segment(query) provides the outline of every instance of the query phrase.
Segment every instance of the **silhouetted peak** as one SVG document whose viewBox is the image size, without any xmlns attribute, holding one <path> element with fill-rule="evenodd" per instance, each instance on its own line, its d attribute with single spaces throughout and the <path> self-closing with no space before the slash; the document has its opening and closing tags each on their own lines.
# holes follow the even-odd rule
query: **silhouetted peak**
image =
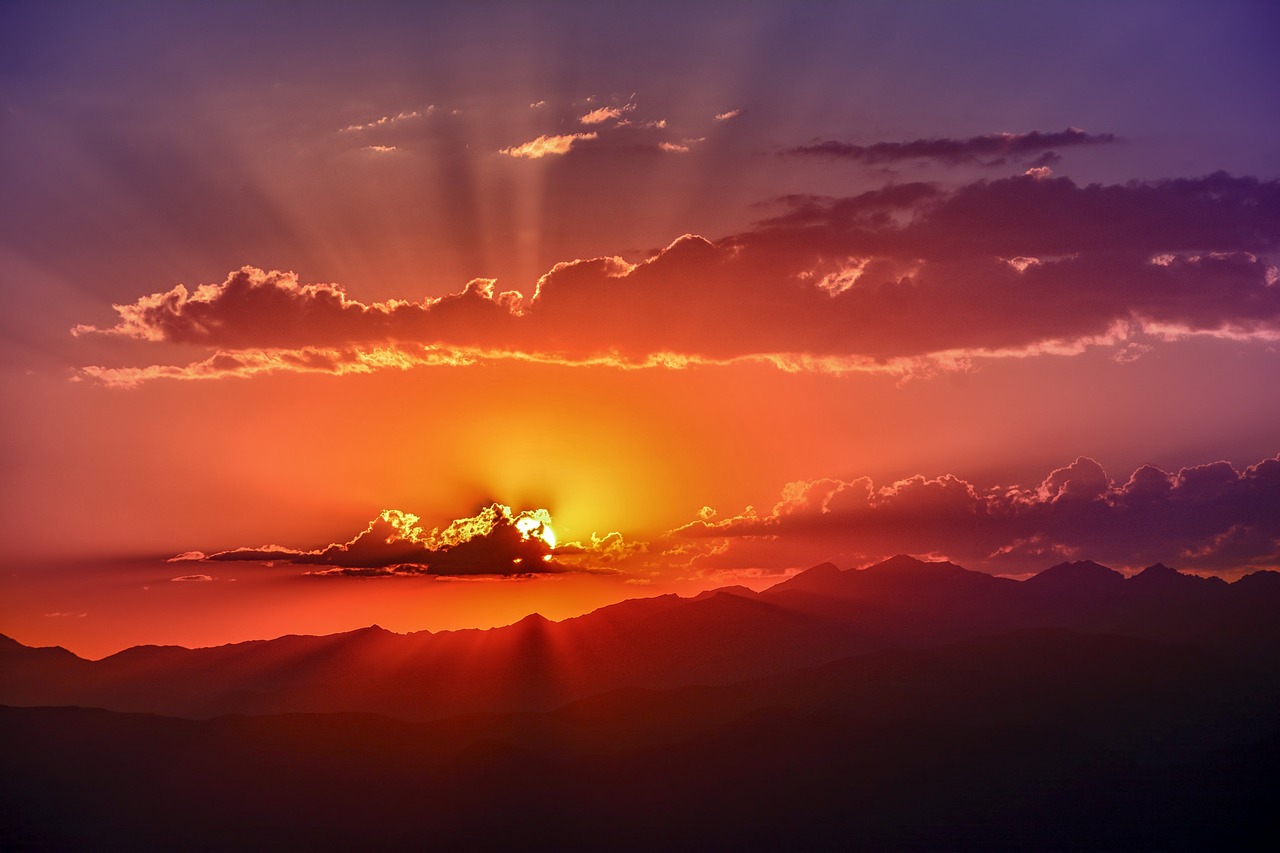
<svg viewBox="0 0 1280 853">
<path fill-rule="evenodd" d="M 755 597 L 756 593 L 752 590 L 741 585 L 733 585 L 703 591 L 690 599 L 692 601 L 699 601 L 704 600 L 721 595 L 727 595 L 741 597 Z"/>
<path fill-rule="evenodd" d="M 1175 586 L 1203 586 L 1208 580 L 1196 576 L 1182 573 L 1161 563 L 1157 563 L 1146 568 L 1130 579 L 1132 583 L 1151 588 L 1159 587 L 1164 588 Z"/>
<path fill-rule="evenodd" d="M 1280 594 L 1280 572 L 1273 570 L 1260 570 L 1243 576 L 1230 586 L 1257 593 Z"/>
<path fill-rule="evenodd" d="M 904 554 L 900 554 L 866 568 L 861 572 L 870 576 L 886 577 L 891 576 L 902 578 L 924 578 L 935 579 L 941 577 L 957 577 L 982 574 L 970 570 L 945 560 L 933 561 L 923 560 Z"/>
<path fill-rule="evenodd" d="M 334 648 L 358 646 L 374 643 L 383 639 L 398 636 L 375 624 L 349 631 L 328 635 L 298 637 L 292 642 L 307 645 L 318 643 L 326 643 L 333 644 Z M 289 638 L 281 638 L 288 642 Z"/>
<path fill-rule="evenodd" d="M 121 661 L 137 661 L 169 657 L 169 658 L 193 651 L 186 647 L 170 644 L 144 644 L 127 648 L 108 656 L 102 660 Z"/>
<path fill-rule="evenodd" d="M 831 562 L 825 562 L 802 571 L 788 579 L 770 587 L 768 591 L 783 590 L 804 590 L 808 591 L 823 590 L 840 581 L 846 574 Z"/>
<path fill-rule="evenodd" d="M 922 566 L 926 565 L 926 561 L 918 559 L 906 554 L 898 554 L 879 563 L 868 567 L 869 570 L 893 570 L 916 569 Z"/>
<path fill-rule="evenodd" d="M 527 627 L 551 625 L 553 621 L 534 611 L 520 620 L 514 625 Z"/>
<path fill-rule="evenodd" d="M 679 605 L 687 601 L 674 592 L 645 598 L 628 599 L 601 607 L 586 614 L 566 619 L 563 624 L 581 623 L 585 621 L 589 623 L 597 619 L 602 619 L 614 622 L 634 621 Z"/>
<path fill-rule="evenodd" d="M 1090 588 L 1109 587 L 1125 581 L 1123 575 L 1105 566 L 1087 560 L 1085 561 L 1064 562 L 1053 566 L 1029 578 L 1025 583 L 1035 586 L 1067 586 L 1075 588 Z"/>
<path fill-rule="evenodd" d="M 80 659 L 77 655 L 60 646 L 50 646 L 34 647 L 28 646 L 6 635 L 0 634 L 0 653 L 6 653 L 13 655 L 33 654 L 48 657 L 62 657 L 74 659 Z"/>
</svg>

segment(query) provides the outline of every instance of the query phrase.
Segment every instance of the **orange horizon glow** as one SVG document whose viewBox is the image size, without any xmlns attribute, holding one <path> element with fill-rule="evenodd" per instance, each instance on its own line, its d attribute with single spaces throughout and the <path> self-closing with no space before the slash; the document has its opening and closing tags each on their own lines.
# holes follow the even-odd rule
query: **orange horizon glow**
<svg viewBox="0 0 1280 853">
<path fill-rule="evenodd" d="M 131 7 L 63 15 L 31 3 L 14 8 L 0 90 L 10 92 L 0 159 L 0 275 L 8 307 L 0 320 L 1 632 L 101 651 L 140 641 L 193 642 L 385 624 L 404 629 L 507 624 L 536 609 L 552 619 L 635 595 L 771 582 L 828 559 L 849 568 L 898 553 L 939 554 L 982 572 L 1026 575 L 1063 560 L 1092 559 L 1128 571 L 1156 562 L 1225 577 L 1279 565 L 1280 180 L 1274 159 L 1275 118 L 1256 97 L 1275 64 L 1254 11 L 1182 10 L 1151 40 L 1149 16 L 1125 7 L 1098 19 L 1021 10 L 1007 13 L 762 3 L 729 15 L 699 3 L 667 16 L 646 8 L 387 4 L 364 16 L 338 5 L 303 20 L 292 6 L 201 5 L 158 17 Z"/>
</svg>

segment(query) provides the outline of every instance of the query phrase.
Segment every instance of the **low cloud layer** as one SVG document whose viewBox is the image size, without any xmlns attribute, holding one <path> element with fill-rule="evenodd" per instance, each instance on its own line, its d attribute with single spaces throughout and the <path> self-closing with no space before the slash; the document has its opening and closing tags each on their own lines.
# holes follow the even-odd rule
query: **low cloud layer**
<svg viewBox="0 0 1280 853">
<path fill-rule="evenodd" d="M 1064 559 L 1094 559 L 1114 566 L 1141 567 L 1159 562 L 1192 569 L 1223 572 L 1280 566 L 1280 456 L 1238 470 L 1224 461 L 1167 472 L 1145 465 L 1121 481 L 1112 479 L 1095 460 L 1083 457 L 1048 474 L 1039 485 L 983 488 L 950 475 L 929 478 L 919 475 L 880 487 L 865 477 L 853 480 L 824 479 L 789 483 L 776 504 L 765 513 L 752 508 L 721 519 L 711 510 L 673 533 L 673 540 L 687 539 L 692 564 L 707 568 L 782 564 L 800 554 L 808 561 L 841 553 L 846 561 L 870 561 L 898 553 L 936 554 L 973 568 L 1015 572 L 1038 570 Z"/>
<path fill-rule="evenodd" d="M 1090 346 L 1149 345 L 1192 335 L 1271 341 L 1280 340 L 1280 288 L 1271 254 L 1280 242 L 1280 182 L 1216 174 L 1204 178 L 1082 187 L 1065 178 L 1020 176 L 947 190 L 930 184 L 899 184 L 845 198 L 793 197 L 781 200 L 784 209 L 752 230 L 716 242 L 688 234 L 638 264 L 612 256 L 557 263 L 528 295 L 480 278 L 445 298 L 360 303 L 335 284 L 302 284 L 296 275 L 245 267 L 219 283 L 158 292 L 116 307 L 115 326 L 77 326 L 76 335 L 107 335 L 151 343 L 197 344 L 210 349 L 209 359 L 187 365 L 91 366 L 80 371 L 83 377 L 122 386 L 161 377 L 195 378 L 290 370 L 339 373 L 503 357 L 555 362 L 677 366 L 751 359 L 794 370 L 907 372 L 972 364 L 977 359 L 1077 353 Z"/>
<path fill-rule="evenodd" d="M 911 160 L 930 160 L 948 164 L 977 163 L 990 166 L 1001 165 L 1009 160 L 1050 153 L 1056 148 L 1115 143 L 1119 140 L 1112 134 L 1090 134 L 1075 128 L 1057 132 L 997 133 L 961 139 L 947 138 L 920 139 L 904 142 L 880 142 L 864 145 L 828 140 L 787 149 L 784 154 L 791 156 L 820 157 L 874 164 L 885 164 Z M 1047 165 L 1047 162 L 1034 162 L 1029 165 Z"/>
<path fill-rule="evenodd" d="M 352 538 L 308 550 L 279 546 L 245 547 L 207 554 L 193 550 L 173 557 L 169 562 L 267 562 L 312 567 L 306 574 L 329 577 L 374 577 L 400 575 L 512 577 L 600 569 L 613 561 L 636 554 L 639 546 L 626 544 L 618 533 L 592 538 L 591 543 L 557 543 L 550 514 L 544 509 L 518 511 L 497 502 L 479 510 L 475 515 L 457 519 L 446 526 L 425 532 L 417 515 L 397 510 L 385 510 Z M 180 579 L 205 579 L 200 575 Z"/>
</svg>

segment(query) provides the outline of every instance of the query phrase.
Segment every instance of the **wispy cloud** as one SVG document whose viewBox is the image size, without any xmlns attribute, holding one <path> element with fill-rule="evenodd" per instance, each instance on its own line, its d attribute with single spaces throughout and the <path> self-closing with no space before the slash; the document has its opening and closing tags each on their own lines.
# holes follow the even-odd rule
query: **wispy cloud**
<svg viewBox="0 0 1280 853">
<path fill-rule="evenodd" d="M 854 161 L 870 164 L 880 164 L 911 160 L 931 160 L 952 164 L 982 161 L 991 166 L 1004 162 L 1005 158 L 1045 152 L 1056 148 L 1116 143 L 1119 139 L 1112 134 L 1090 134 L 1075 128 L 1057 132 L 998 133 L 961 139 L 949 138 L 920 139 L 904 142 L 881 142 L 865 145 L 829 140 L 787 149 L 782 153 L 793 156 L 814 156 Z"/>
<path fill-rule="evenodd" d="M 544 135 L 516 146 L 500 149 L 499 153 L 516 158 L 538 159 L 546 156 L 567 154 L 577 143 L 597 139 L 597 132 L 586 132 L 557 135 Z"/>
<path fill-rule="evenodd" d="M 352 133 L 382 128 L 408 120 L 422 118 L 431 114 L 436 109 L 433 104 L 421 110 L 412 110 L 402 111 L 393 115 L 386 115 L 368 122 L 351 124 L 340 129 L 339 133 Z"/>
<path fill-rule="evenodd" d="M 623 105 L 600 107 L 580 116 L 578 121 L 585 125 L 598 125 L 611 120 L 619 119 L 622 115 L 635 109 L 635 103 L 628 103 Z"/>
<path fill-rule="evenodd" d="M 714 120 L 718 122 L 723 122 L 728 121 L 737 117 L 741 114 L 742 110 L 740 109 L 733 109 L 714 115 Z"/>
</svg>

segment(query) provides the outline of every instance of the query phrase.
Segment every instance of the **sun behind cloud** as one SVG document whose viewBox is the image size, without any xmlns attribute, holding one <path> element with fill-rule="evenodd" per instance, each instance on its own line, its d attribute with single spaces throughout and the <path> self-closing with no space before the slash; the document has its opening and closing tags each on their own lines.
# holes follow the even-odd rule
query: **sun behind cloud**
<svg viewBox="0 0 1280 853">
<path fill-rule="evenodd" d="M 424 532 L 418 515 L 395 509 L 384 510 L 351 538 L 307 550 L 283 546 L 241 547 L 209 554 L 190 550 L 170 558 L 169 562 L 249 562 L 322 567 L 305 573 L 318 576 L 374 577 L 395 575 L 516 577 L 547 573 L 613 571 L 603 566 L 635 551 L 616 532 L 600 537 L 593 534 L 589 542 L 558 542 L 550 512 L 544 508 L 517 510 L 495 501 L 472 514 Z"/>
</svg>

